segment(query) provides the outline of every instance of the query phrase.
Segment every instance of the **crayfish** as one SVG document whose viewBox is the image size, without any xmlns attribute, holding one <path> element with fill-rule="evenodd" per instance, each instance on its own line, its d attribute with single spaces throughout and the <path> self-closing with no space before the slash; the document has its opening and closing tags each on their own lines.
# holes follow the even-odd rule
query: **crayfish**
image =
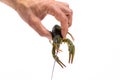
<svg viewBox="0 0 120 80">
<path fill-rule="evenodd" d="M 52 45 L 52 55 L 55 60 L 62 68 L 65 67 L 66 67 L 64 63 L 63 65 L 63 61 L 62 63 L 61 61 L 57 55 L 57 53 L 58 53 L 60 49 L 59 49 L 61 44 L 64 42 L 65 43 L 67 43 L 69 54 L 69 58 L 68 62 L 71 63 L 73 63 L 73 60 L 75 52 L 75 47 L 71 40 L 67 38 L 65 39 L 63 39 L 61 32 L 61 27 L 59 25 L 55 25 L 52 29 L 51 33 L 52 35 L 52 42 L 53 40 Z M 68 33 L 71 37 L 73 40 L 73 36 L 68 32 Z"/>
</svg>

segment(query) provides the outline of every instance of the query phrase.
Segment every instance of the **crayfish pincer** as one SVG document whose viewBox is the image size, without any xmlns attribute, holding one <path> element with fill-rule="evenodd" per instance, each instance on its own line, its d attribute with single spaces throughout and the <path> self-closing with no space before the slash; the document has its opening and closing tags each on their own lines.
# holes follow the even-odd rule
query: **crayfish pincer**
<svg viewBox="0 0 120 80">
<path fill-rule="evenodd" d="M 52 35 L 52 41 L 53 39 L 52 44 L 53 48 L 52 49 L 52 53 L 53 57 L 58 64 L 63 68 L 64 67 L 66 67 L 61 61 L 57 55 L 57 54 L 60 50 L 59 51 L 60 46 L 63 42 L 66 43 L 67 43 L 69 54 L 69 58 L 68 62 L 71 63 L 73 63 L 73 60 L 75 52 L 75 47 L 73 43 L 70 39 L 66 38 L 67 39 L 63 39 L 61 32 L 61 27 L 59 25 L 55 25 L 52 29 L 51 33 Z M 73 36 L 68 32 L 68 33 L 71 37 L 73 40 Z"/>
</svg>

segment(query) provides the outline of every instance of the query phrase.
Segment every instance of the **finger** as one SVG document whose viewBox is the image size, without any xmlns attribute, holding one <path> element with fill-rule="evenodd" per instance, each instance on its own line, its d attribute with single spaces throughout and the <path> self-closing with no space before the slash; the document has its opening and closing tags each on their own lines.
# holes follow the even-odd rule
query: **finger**
<svg viewBox="0 0 120 80">
<path fill-rule="evenodd" d="M 27 20 L 29 25 L 41 36 L 46 37 L 51 40 L 52 40 L 52 37 L 50 32 L 41 24 L 40 19 L 33 14 L 32 13 L 29 15 L 29 19 Z"/>
<path fill-rule="evenodd" d="M 51 6 L 48 10 L 48 14 L 50 14 L 54 16 L 57 20 L 61 22 L 61 29 L 63 38 L 65 38 L 68 31 L 68 20 L 66 16 L 61 10 L 61 9 L 55 6 Z"/>
<path fill-rule="evenodd" d="M 35 6 L 39 8 L 37 9 L 36 9 L 33 7 L 31 7 L 31 9 L 35 16 L 39 17 L 40 20 L 45 19 L 43 18 L 47 15 L 47 11 L 43 9 L 41 11 L 41 6 L 37 6 L 39 5 Z"/>
<path fill-rule="evenodd" d="M 64 39 L 65 39 L 68 31 L 68 24 L 65 23 L 61 23 L 61 32 Z"/>
<path fill-rule="evenodd" d="M 64 12 L 68 19 L 69 28 L 72 24 L 72 17 L 73 11 L 70 9 L 68 4 L 63 2 L 59 2 L 59 0 L 56 5 L 57 6 Z"/>
<path fill-rule="evenodd" d="M 73 13 L 71 9 L 71 12 L 65 15 L 68 17 L 68 20 L 69 28 L 72 24 L 72 17 Z"/>
<path fill-rule="evenodd" d="M 72 24 L 72 19 L 73 11 L 69 8 L 62 6 L 60 6 L 60 9 L 64 12 L 68 19 L 68 23 L 70 27 Z"/>
<path fill-rule="evenodd" d="M 43 14 L 39 15 L 39 19 L 42 20 L 44 19 L 47 14 L 46 12 L 45 14 Z"/>
<path fill-rule="evenodd" d="M 59 3 L 61 6 L 65 6 L 69 8 L 69 4 L 65 2 L 56 1 L 58 5 Z"/>
</svg>

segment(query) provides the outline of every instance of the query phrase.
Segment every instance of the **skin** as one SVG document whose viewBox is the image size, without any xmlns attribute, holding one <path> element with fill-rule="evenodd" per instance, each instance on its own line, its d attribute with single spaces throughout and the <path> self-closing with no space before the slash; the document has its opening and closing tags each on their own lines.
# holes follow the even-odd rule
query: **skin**
<svg viewBox="0 0 120 80">
<path fill-rule="evenodd" d="M 48 13 L 49 14 L 55 17 L 57 21 L 58 20 L 61 24 L 62 29 L 61 27 L 61 29 L 63 38 L 66 38 L 66 35 L 68 31 L 68 29 L 72 24 L 72 14 L 73 14 L 71 9 L 70 9 L 68 4 L 66 3 L 53 0 L 0 0 L 2 2 L 13 8 L 15 10 L 16 10 L 23 20 L 27 23 L 41 36 L 46 37 L 50 40 L 52 40 L 52 37 L 50 32 L 45 27 L 41 22 L 45 17 Z"/>
</svg>

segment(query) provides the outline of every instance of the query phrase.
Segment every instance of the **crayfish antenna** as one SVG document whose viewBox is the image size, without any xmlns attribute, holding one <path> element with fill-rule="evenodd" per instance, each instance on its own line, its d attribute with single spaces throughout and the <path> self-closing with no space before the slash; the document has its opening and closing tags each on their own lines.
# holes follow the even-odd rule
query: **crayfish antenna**
<svg viewBox="0 0 120 80">
<path fill-rule="evenodd" d="M 75 40 L 71 33 L 69 32 L 67 32 L 71 37 L 73 41 Z"/>
</svg>

